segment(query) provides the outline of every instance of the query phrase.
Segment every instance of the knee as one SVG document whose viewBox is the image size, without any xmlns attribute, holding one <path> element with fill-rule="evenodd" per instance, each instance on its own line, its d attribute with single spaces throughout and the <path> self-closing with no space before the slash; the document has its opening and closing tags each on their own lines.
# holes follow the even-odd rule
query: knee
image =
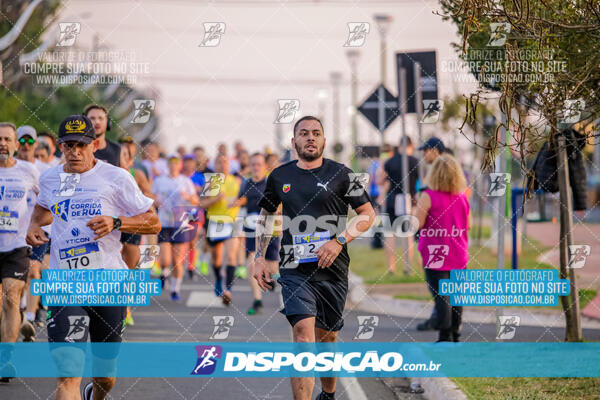
<svg viewBox="0 0 600 400">
<path fill-rule="evenodd" d="M 6 309 L 14 306 L 20 304 L 21 295 L 25 282 L 12 279 L 10 280 L 15 282 L 7 282 L 7 280 L 4 280 L 2 286 L 2 295 L 3 299 L 2 306 Z"/>
<path fill-rule="evenodd" d="M 315 342 L 314 331 L 314 327 L 307 326 L 310 324 L 302 323 L 307 320 L 301 320 L 294 326 L 293 331 L 294 341 L 300 343 L 311 343 Z"/>
</svg>

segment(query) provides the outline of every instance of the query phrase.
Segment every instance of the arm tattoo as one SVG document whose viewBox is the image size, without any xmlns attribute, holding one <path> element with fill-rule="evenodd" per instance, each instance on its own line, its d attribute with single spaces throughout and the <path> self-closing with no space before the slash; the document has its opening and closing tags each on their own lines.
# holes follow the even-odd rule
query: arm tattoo
<svg viewBox="0 0 600 400">
<path fill-rule="evenodd" d="M 255 258 L 262 257 L 265 253 L 268 246 L 271 240 L 273 232 L 273 225 L 274 217 L 275 213 L 269 212 L 263 208 L 262 208 L 259 216 L 257 221 L 256 232 L 256 253 Z"/>
</svg>

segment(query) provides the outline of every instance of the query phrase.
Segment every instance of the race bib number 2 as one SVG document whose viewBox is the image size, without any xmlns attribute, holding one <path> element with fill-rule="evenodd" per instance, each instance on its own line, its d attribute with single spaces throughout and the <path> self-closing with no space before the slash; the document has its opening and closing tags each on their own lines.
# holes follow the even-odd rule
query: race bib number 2
<svg viewBox="0 0 600 400">
<path fill-rule="evenodd" d="M 317 252 L 320 247 L 325 243 L 330 240 L 330 233 L 327 231 L 323 232 L 316 232 L 311 234 L 301 235 L 293 235 L 294 251 L 294 258 L 300 263 L 314 262 L 318 261 Z"/>
<path fill-rule="evenodd" d="M 0 211 L 0 233 L 17 233 L 18 229 L 17 230 L 18 224 L 18 213 L 14 211 Z"/>
<path fill-rule="evenodd" d="M 59 267 L 66 269 L 95 269 L 102 268 L 102 262 L 101 255 L 99 251 L 99 247 L 97 242 L 96 242 L 59 250 Z"/>
</svg>

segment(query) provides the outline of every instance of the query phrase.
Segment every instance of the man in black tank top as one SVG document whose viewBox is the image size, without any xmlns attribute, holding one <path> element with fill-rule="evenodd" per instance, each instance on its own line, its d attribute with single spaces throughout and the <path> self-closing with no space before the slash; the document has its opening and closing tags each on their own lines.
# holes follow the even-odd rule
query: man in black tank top
<svg viewBox="0 0 600 400">
<path fill-rule="evenodd" d="M 294 342 L 333 342 L 337 340 L 337 334 L 343 325 L 343 313 L 348 287 L 348 276 L 349 258 L 346 244 L 369 229 L 376 216 L 364 186 L 355 187 L 359 181 L 350 169 L 344 165 L 322 157 L 325 141 L 322 124 L 316 117 L 306 116 L 296 122 L 292 144 L 296 150 L 299 158 L 274 169 L 268 177 L 264 194 L 259 203 L 261 210 L 257 225 L 256 256 L 254 270 L 254 276 L 261 288 L 266 289 L 274 284 L 272 276 L 276 271 L 270 271 L 265 262 L 265 253 L 271 237 L 273 217 L 278 207 L 282 203 L 283 227 L 279 265 L 284 307 L 282 311 L 292 326 Z M 291 381 L 294 398 L 310 399 L 314 384 L 314 377 L 293 377 Z M 319 400 L 334 399 L 336 377 L 321 377 L 322 389 Z M 357 212 L 358 216 L 345 225 L 349 205 Z"/>
</svg>

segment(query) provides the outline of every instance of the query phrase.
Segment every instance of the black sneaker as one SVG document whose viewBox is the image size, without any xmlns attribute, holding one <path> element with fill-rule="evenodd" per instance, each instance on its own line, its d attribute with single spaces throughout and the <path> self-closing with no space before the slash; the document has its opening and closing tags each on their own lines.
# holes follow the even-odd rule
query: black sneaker
<svg viewBox="0 0 600 400">
<path fill-rule="evenodd" d="M 331 394 L 323 391 L 314 399 L 317 400 L 335 400 L 335 393 Z"/>
<path fill-rule="evenodd" d="M 35 324 L 39 327 L 43 327 L 45 324 L 46 317 L 47 315 L 47 311 L 41 308 L 38 308 L 37 312 L 36 310 L 36 315 L 34 321 Z"/>
<path fill-rule="evenodd" d="M 248 314 L 251 315 L 253 315 L 258 314 L 261 310 L 263 306 L 262 301 L 260 300 L 254 300 L 252 307 L 251 306 L 248 310 Z"/>
<path fill-rule="evenodd" d="M 194 270 L 192 270 L 188 269 L 188 275 L 191 281 L 192 280 L 193 282 L 194 278 Z"/>
<path fill-rule="evenodd" d="M 419 331 L 423 331 L 436 330 L 431 320 L 429 319 L 427 320 L 422 322 L 418 324 L 417 325 L 416 329 Z"/>
<path fill-rule="evenodd" d="M 82 400 L 92 400 L 93 386 L 93 382 L 90 382 L 83 388 L 82 393 L 82 397 L 81 395 Z"/>
</svg>

